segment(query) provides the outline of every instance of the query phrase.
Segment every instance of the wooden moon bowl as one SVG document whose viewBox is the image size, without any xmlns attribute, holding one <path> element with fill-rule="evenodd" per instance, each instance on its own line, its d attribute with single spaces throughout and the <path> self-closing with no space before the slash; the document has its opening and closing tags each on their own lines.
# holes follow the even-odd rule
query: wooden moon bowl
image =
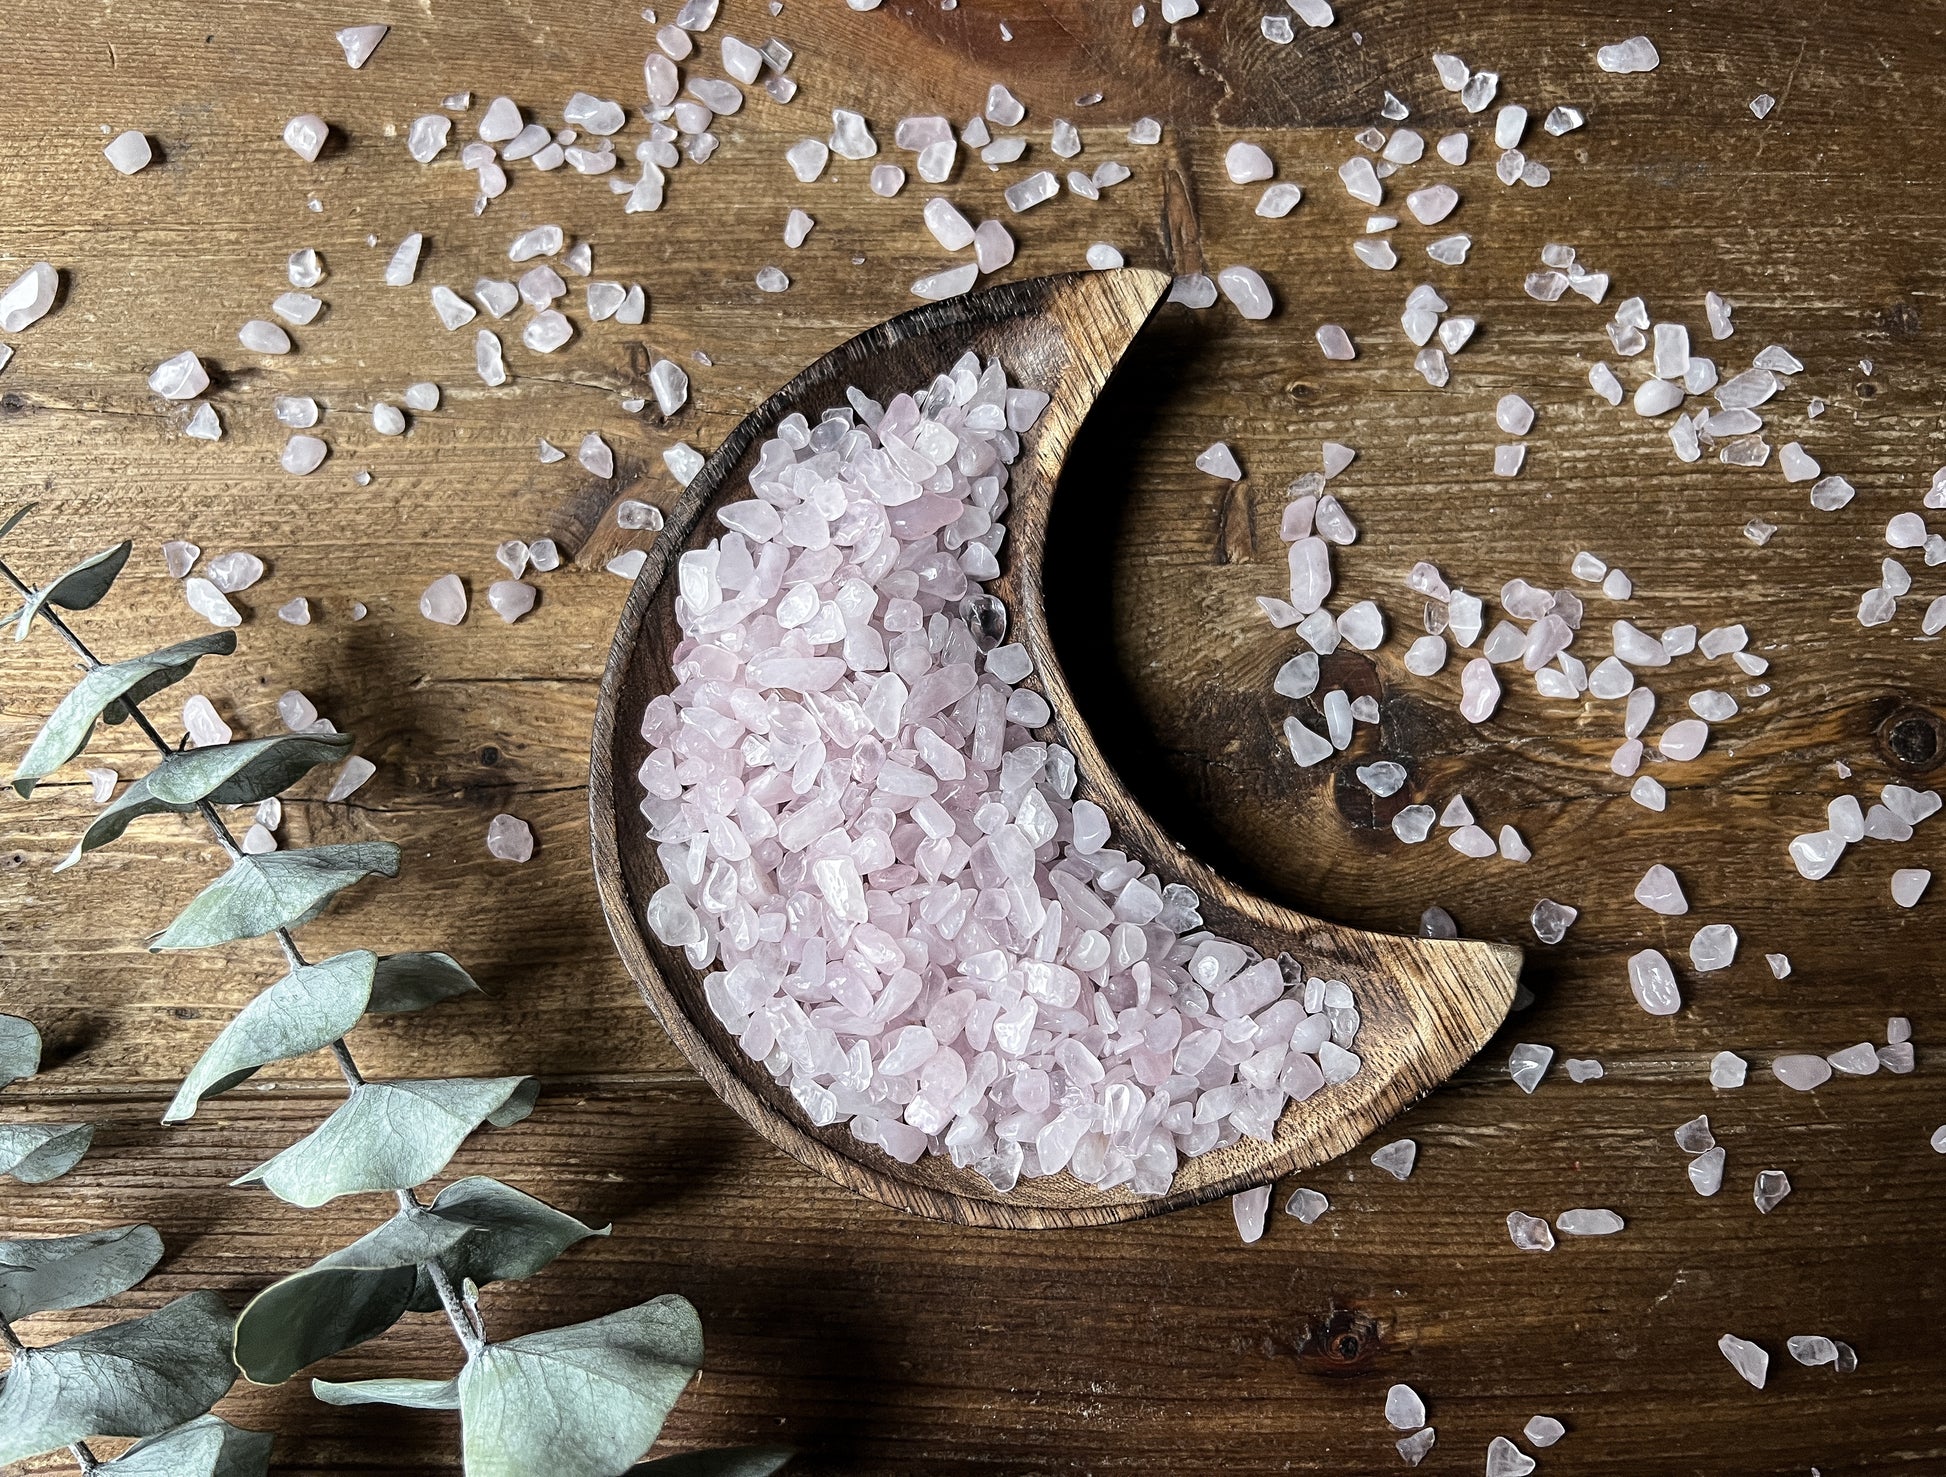
<svg viewBox="0 0 1946 1477">
<path fill-rule="evenodd" d="M 838 1183 L 904 1210 L 940 1220 L 1000 1228 L 1076 1227 L 1140 1218 L 1233 1194 L 1338 1156 L 1447 1077 L 1484 1045 L 1510 1008 L 1521 964 L 1520 950 L 1490 943 L 1397 937 L 1338 926 L 1249 895 L 1176 846 L 1127 792 L 1079 715 L 1047 630 L 1042 591 L 1044 544 L 1051 500 L 1075 434 L 1126 347 L 1166 293 L 1171 278 L 1155 270 L 1123 269 L 1021 281 L 915 309 L 872 328 L 813 363 L 737 427 L 680 497 L 627 599 L 602 685 L 593 736 L 590 806 L 596 878 L 611 931 L 628 968 L 666 1031 L 716 1093 L 768 1140 Z M 698 972 L 648 931 L 643 909 L 665 878 L 641 817 L 635 773 L 650 749 L 639 728 L 648 701 L 674 686 L 670 654 L 680 638 L 672 594 L 677 559 L 721 533 L 715 509 L 745 497 L 760 445 L 784 416 L 801 410 L 813 424 L 853 386 L 881 402 L 924 387 L 970 349 L 1002 360 L 1011 383 L 1043 390 L 1053 397 L 1013 464 L 1003 575 L 988 587 L 1010 607 L 1012 640 L 1026 644 L 1053 717 L 1043 734 L 1076 755 L 1080 796 L 1101 804 L 1113 828 L 1112 843 L 1197 892 L 1208 928 L 1274 957 L 1287 950 L 1312 973 L 1349 982 L 1363 1022 L 1353 1045 L 1363 1064 L 1352 1078 L 1285 1107 L 1273 1143 L 1248 1139 L 1184 1160 L 1167 1195 L 1141 1199 L 1123 1188 L 1100 1192 L 1067 1174 L 1023 1180 L 1006 1195 L 939 1154 L 908 1166 L 853 1138 L 847 1125 L 815 1126 L 759 1062 L 749 1059 L 708 1008 Z"/>
</svg>

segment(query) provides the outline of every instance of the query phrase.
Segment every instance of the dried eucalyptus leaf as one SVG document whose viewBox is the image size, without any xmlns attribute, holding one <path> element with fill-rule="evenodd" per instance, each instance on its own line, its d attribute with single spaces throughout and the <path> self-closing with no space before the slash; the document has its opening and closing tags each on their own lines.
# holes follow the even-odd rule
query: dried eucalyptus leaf
<svg viewBox="0 0 1946 1477">
<path fill-rule="evenodd" d="M 524 1477 L 540 1471 L 555 1477 L 610 1477 L 638 1459 L 655 1440 L 670 1409 L 700 1365 L 703 1352 L 700 1323 L 694 1309 L 681 1297 L 668 1295 L 587 1323 L 532 1334 L 488 1347 L 471 1360 L 458 1378 L 467 1477 Z"/>
<path fill-rule="evenodd" d="M 5 520 L 0 522 L 0 539 L 4 538 L 36 508 L 37 504 L 31 502 L 22 505 L 6 516 Z"/>
<path fill-rule="evenodd" d="M 143 1440 L 114 1460 L 103 1464 L 95 1470 L 118 1477 L 262 1477 L 267 1471 L 274 1439 L 270 1433 L 242 1430 L 213 1415 L 204 1415 L 169 1432 Z"/>
<path fill-rule="evenodd" d="M 205 1290 L 191 1293 L 148 1315 L 78 1335 L 63 1342 L 18 1353 L 0 1391 L 0 1466 L 95 1436 L 153 1436 L 204 1413 L 227 1392 L 237 1376 L 230 1358 L 231 1315 L 219 1295 Z"/>
<path fill-rule="evenodd" d="M 0 1015 L 0 1088 L 4 1088 L 13 1082 L 31 1077 L 38 1071 L 41 1053 L 41 1040 L 38 1030 L 31 1022 L 16 1016 Z"/>
<path fill-rule="evenodd" d="M 368 1340 L 392 1326 L 407 1309 L 422 1262 L 446 1256 L 474 1228 L 416 1207 L 405 1210 L 356 1242 L 260 1292 L 238 1315 L 234 1351 L 237 1365 L 251 1382 L 279 1384 L 302 1368 Z"/>
<path fill-rule="evenodd" d="M 263 991 L 233 1018 L 193 1067 L 161 1121 L 177 1123 L 192 1117 L 202 1100 L 235 1087 L 268 1063 L 308 1055 L 345 1035 L 365 1011 L 379 959 L 375 954 L 360 949 L 296 968 Z"/>
<path fill-rule="evenodd" d="M 411 1188 L 442 1170 L 467 1136 L 483 1123 L 505 1127 L 529 1115 L 540 1086 L 532 1076 L 503 1078 L 367 1082 L 354 1088 L 348 1100 L 308 1136 L 233 1182 L 238 1185 L 260 1182 L 286 1202 L 313 1209 L 342 1194 Z"/>
<path fill-rule="evenodd" d="M 380 1378 L 349 1382 L 336 1382 L 314 1379 L 311 1384 L 314 1397 L 325 1403 L 342 1406 L 381 1404 L 428 1410 L 452 1410 L 461 1408 L 457 1379 L 442 1382 L 418 1379 Z"/>
<path fill-rule="evenodd" d="M 450 1278 L 479 1285 L 531 1276 L 583 1238 L 609 1235 L 609 1227 L 592 1227 L 530 1195 L 489 1177 L 468 1177 L 443 1188 L 429 1207 L 431 1214 L 474 1231 L 439 1258 Z M 409 1306 L 410 1311 L 435 1312 L 442 1306 L 429 1276 L 421 1269 Z"/>
<path fill-rule="evenodd" d="M 133 821 L 148 815 L 189 810 L 195 807 L 173 806 L 155 799 L 149 792 L 146 777 L 132 782 L 108 805 L 96 813 L 74 848 L 51 869 L 57 873 L 72 867 L 87 853 L 107 845 L 118 839 Z"/>
<path fill-rule="evenodd" d="M 126 661 L 97 667 L 86 674 L 63 699 L 32 742 L 11 783 L 22 797 L 30 795 L 36 783 L 85 748 L 98 718 L 114 725 L 126 720 L 130 707 L 188 676 L 202 656 L 232 654 L 237 644 L 233 631 L 217 631 Z"/>
<path fill-rule="evenodd" d="M 628 1469 L 623 1477 L 768 1477 L 783 1467 L 795 1453 L 791 1447 L 744 1446 L 733 1448 L 687 1452 L 642 1463 Z"/>
<path fill-rule="evenodd" d="M 132 549 L 132 541 L 124 541 L 120 545 L 96 554 L 65 572 L 33 594 L 18 614 L 15 641 L 24 640 L 31 630 L 35 618 L 46 605 L 53 605 L 68 610 L 85 610 L 93 607 L 105 596 L 126 563 Z"/>
<path fill-rule="evenodd" d="M 159 1235 L 150 1225 L 138 1224 L 68 1236 L 0 1241 L 0 1317 L 12 1322 L 42 1312 L 88 1306 L 136 1286 L 160 1259 L 163 1248 Z"/>
<path fill-rule="evenodd" d="M 204 799 L 220 805 L 253 804 L 283 791 L 316 766 L 343 761 L 353 748 L 353 735 L 343 732 L 327 734 L 293 734 L 174 752 L 165 757 L 147 777 L 149 792 L 166 803 L 188 807 Z"/>
<path fill-rule="evenodd" d="M 390 842 L 363 842 L 237 857 L 226 874 L 196 896 L 168 928 L 149 942 L 150 951 L 206 947 L 263 934 L 309 921 L 321 913 L 335 895 L 368 876 L 396 877 L 400 849 Z"/>
<path fill-rule="evenodd" d="M 454 960 L 440 951 L 401 953 L 380 958 L 367 1010 L 373 1013 L 403 1013 L 416 1011 L 464 993 L 479 991 L 478 983 Z"/>
<path fill-rule="evenodd" d="M 0 1124 L 0 1176 L 11 1175 L 21 1183 L 38 1184 L 52 1180 L 68 1172 L 83 1158 L 92 1140 L 93 1128 L 88 1125 Z"/>
</svg>

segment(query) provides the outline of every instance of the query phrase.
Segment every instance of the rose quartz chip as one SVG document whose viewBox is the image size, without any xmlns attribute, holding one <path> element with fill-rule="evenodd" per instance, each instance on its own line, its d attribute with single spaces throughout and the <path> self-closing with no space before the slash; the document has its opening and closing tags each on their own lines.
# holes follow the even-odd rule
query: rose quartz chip
<svg viewBox="0 0 1946 1477">
<path fill-rule="evenodd" d="M 283 141 L 306 162 L 315 162 L 322 150 L 329 132 L 328 124 L 315 114 L 306 114 L 291 118 L 283 132 Z"/>
<path fill-rule="evenodd" d="M 1478 724 L 1490 718 L 1497 707 L 1501 693 L 1501 686 L 1490 662 L 1482 656 L 1470 660 L 1462 671 L 1460 713 L 1468 721 Z"/>
<path fill-rule="evenodd" d="M 1634 954 L 1627 963 L 1631 990 L 1642 1009 L 1649 1014 L 1663 1016 L 1674 1014 L 1680 1008 L 1681 999 L 1673 971 L 1664 956 L 1658 951 L 1651 949 Z"/>
<path fill-rule="evenodd" d="M 419 604 L 421 615 L 429 621 L 455 627 L 464 620 L 467 609 L 467 597 L 465 588 L 458 575 L 449 573 L 435 580 L 422 594 Z"/>
<path fill-rule="evenodd" d="M 528 823 L 510 814 L 501 813 L 495 816 L 490 823 L 486 839 L 486 847 L 490 855 L 502 860 L 523 863 L 530 859 L 534 850 L 534 838 Z"/>
<path fill-rule="evenodd" d="M 1264 1185 L 1240 1193 L 1232 1197 L 1233 1214 L 1240 1237 L 1244 1244 L 1253 1244 L 1263 1236 L 1269 1199 L 1273 1186 Z"/>
<path fill-rule="evenodd" d="M 508 624 L 516 622 L 533 608 L 537 595 L 536 587 L 518 580 L 501 580 L 493 583 L 488 590 L 489 606 Z"/>
<path fill-rule="evenodd" d="M 1665 730 L 1656 744 L 1663 757 L 1673 761 L 1684 762 L 1692 760 L 1701 754 L 1709 738 L 1709 725 L 1701 719 L 1692 718 L 1678 721 Z"/>
</svg>

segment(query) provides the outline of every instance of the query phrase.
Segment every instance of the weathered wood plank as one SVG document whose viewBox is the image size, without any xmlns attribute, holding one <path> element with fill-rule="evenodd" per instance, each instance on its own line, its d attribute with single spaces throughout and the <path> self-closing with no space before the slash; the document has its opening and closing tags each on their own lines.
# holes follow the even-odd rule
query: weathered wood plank
<svg viewBox="0 0 1946 1477">
<path fill-rule="evenodd" d="M 0 269 L 47 257 L 70 273 L 60 312 L 21 336 L 0 382 L 0 500 L 44 500 L 5 555 L 38 572 L 129 533 L 139 549 L 117 599 L 79 624 L 117 656 L 198 629 L 159 567 L 166 537 L 267 558 L 239 655 L 190 684 L 258 734 L 287 686 L 360 735 L 381 772 L 351 805 L 292 804 L 287 839 L 395 838 L 407 868 L 306 931 L 317 945 L 450 946 L 479 971 L 492 996 L 357 1033 L 374 1073 L 540 1071 L 550 1087 L 533 1122 L 473 1143 L 460 1159 L 617 1227 L 488 1306 L 505 1330 L 588 1316 L 668 1288 L 693 1297 L 709 1329 L 710 1367 L 670 1425 L 673 1443 L 790 1439 L 814 1472 L 1389 1470 L 1383 1387 L 1403 1377 L 1425 1393 L 1453 1470 L 1542 1409 L 1572 1427 L 1553 1459 L 1596 1473 L 1942 1467 L 1941 1454 L 1936 1054 L 1926 1045 L 1939 914 L 1890 908 L 1889 869 L 1936 863 L 1932 839 L 1860 850 L 1816 888 L 1787 871 L 1783 842 L 1819 822 L 1843 759 L 1858 791 L 1900 777 L 1877 733 L 1891 712 L 1946 697 L 1913 599 L 1883 631 L 1860 633 L 1850 611 L 1877 573 L 1884 519 L 1915 503 L 1938 461 L 1940 140 L 1941 8 L 1513 0 L 1453 10 L 1369 0 L 1286 49 L 1261 42 L 1253 5 L 1133 30 L 1126 5 L 763 6 L 729 0 L 717 29 L 797 47 L 798 103 L 750 101 L 708 166 L 676 171 L 663 213 L 623 218 L 603 182 L 523 173 L 480 222 L 458 164 L 410 165 L 404 127 L 457 88 L 554 109 L 577 86 L 635 103 L 649 34 L 630 8 L 370 5 L 394 30 L 366 71 L 344 69 L 323 20 L 229 0 L 67 1 L 0 22 L 12 68 L 0 109 Z M 1351 1158 L 1310 1175 L 1335 1210 L 1243 1249 L 1220 1207 L 1110 1231 L 1031 1239 L 918 1224 L 842 1194 L 759 1144 L 685 1073 L 609 952 L 583 851 L 587 725 L 623 586 L 597 571 L 559 571 L 525 623 L 430 627 L 417 592 L 453 569 L 482 597 L 498 540 L 550 532 L 575 549 L 623 479 L 673 502 L 659 453 L 679 436 L 706 450 L 800 365 L 893 311 L 943 256 L 917 223 L 921 187 L 878 201 L 854 164 L 798 187 L 780 157 L 836 104 L 861 107 L 885 144 L 902 113 L 973 114 L 1001 78 L 1032 108 L 1020 169 L 965 168 L 945 193 L 1019 234 L 1018 276 L 1075 267 L 1092 240 L 1179 272 L 1255 263 L 1281 300 L 1269 323 L 1171 310 L 1105 408 L 1097 475 L 1070 484 L 1056 638 L 1087 715 L 1138 796 L 1179 839 L 1264 894 L 1363 926 L 1406 929 L 1435 901 L 1478 936 L 1519 939 L 1541 894 L 1584 910 L 1567 941 L 1529 964 L 1538 1001 L 1462 1079 L 1401 1120 L 1424 1154 L 1404 1185 Z M 0 812 L 0 1004 L 49 1026 L 51 1068 L 0 1111 L 102 1120 L 100 1147 L 68 1181 L 0 1192 L 7 1229 L 53 1232 L 145 1216 L 172 1254 L 130 1308 L 209 1284 L 235 1300 L 366 1228 L 374 1205 L 301 1213 L 224 1185 L 328 1110 L 312 1063 L 216 1101 L 183 1129 L 155 1125 L 170 1082 L 276 964 L 269 949 L 162 960 L 139 944 L 214 868 L 207 842 L 165 819 L 60 878 L 48 875 L 90 807 L 70 775 Z M 1397 845 L 1356 783 L 1293 770 L 1268 678 L 1293 647 L 1251 605 L 1281 583 L 1281 492 L 1327 438 L 1361 451 L 1336 488 L 1363 532 L 1337 559 L 1342 589 L 1375 596 L 1400 634 L 1418 619 L 1402 578 L 1422 556 L 1483 594 L 1515 575 L 1558 586 L 1584 546 L 1630 570 L 1643 626 L 1745 620 L 1775 689 L 1727 729 L 1652 817 L 1605 768 L 1621 719 L 1518 689 L 1483 731 L 1454 718 L 1455 670 L 1429 681 L 1344 653 L 1328 677 L 1382 698 L 1387 722 L 1351 751 L 1408 763 L 1407 800 L 1464 790 L 1485 823 L 1514 823 L 1536 848 L 1526 869 Z M 1852 509 L 1823 516 L 1775 472 L 1674 464 L 1660 431 L 1584 389 L 1613 302 L 1638 292 L 1728 365 L 1781 340 L 1808 364 L 1773 423 L 1859 487 Z M 1477 119 L 1473 162 L 1449 175 L 1464 204 L 1438 231 L 1401 227 L 1401 268 L 1374 274 L 1347 251 L 1366 214 L 1331 174 L 1391 87 L 1430 138 L 1467 121 L 1430 75 L 1434 49 L 1500 70 L 1504 99 L 1585 106 L 1588 128 L 1533 147 L 1556 171 L 1547 190 L 1501 188 Z M 594 325 L 551 361 L 511 348 L 512 384 L 489 392 L 425 304 L 425 285 L 507 274 L 505 240 L 542 219 L 595 242 L 598 275 L 647 285 L 652 316 L 639 331 Z M 325 1410 L 295 1386 L 233 1397 L 237 1419 L 276 1428 L 291 1472 L 451 1470 L 450 1423 Z M 1094 205 L 1068 198 L 1016 219 L 999 202 L 1060 115 L 1137 174 Z M 1877 1039 L 1889 1013 L 1915 1018 L 1921 1069 L 1793 1095 L 1761 1071 L 1772 1053 Z M 1623 959 L 1722 919 L 1744 935 L 1733 968 L 1686 983 L 1684 1013 L 1650 1021 L 1628 999 Z M 256 363 L 231 337 L 282 288 L 285 253 L 321 247 L 329 307 L 287 361 Z M 1396 315 L 1419 279 L 1483 322 L 1442 392 L 1415 376 Z M 18 753 L 68 677 L 64 654 L 41 638 L 0 654 L 0 759 Z M 212 362 L 228 436 L 199 446 L 142 385 L 150 366 L 188 346 Z M 1262 140 L 1307 198 L 1287 220 L 1261 221 L 1219 161 L 1239 133 Z M 1619 1208 L 1623 1235 L 1523 1257 L 1501 1218 L 1583 1204 Z M 1531 303 L 1519 282 L 1552 239 L 1615 275 L 1608 305 Z M 274 394 L 317 395 L 334 458 L 306 483 L 275 469 Z M 1603 1081 L 1520 1096 L 1498 1068 L 1514 1038 L 1606 1061 Z M 332 1366 L 344 1375 L 451 1369 L 446 1331 L 422 1319 Z M 1696 1200 L 1668 1132 L 1708 1110 L 1731 1156 L 1722 1196 Z M 1493 400 L 1514 388 L 1540 407 L 1523 478 L 1490 480 Z M 663 354 L 689 368 L 693 400 L 667 424 L 618 408 Z M 370 403 L 429 377 L 447 398 L 397 443 L 369 432 Z M 1863 1362 L 1848 1380 L 1788 1363 L 1783 1338 L 1819 1330 L 1854 1342 Z M 129 181 L 100 165 L 97 124 L 147 129 L 164 162 Z M 310 108 L 345 130 L 345 145 L 306 169 L 277 140 L 285 117 Z M 541 845 L 526 868 L 489 865 L 483 831 L 502 808 L 531 820 Z M 1652 860 L 1681 874 L 1695 912 L 1657 921 L 1628 892 Z M 1590 48 L 1644 30 L 1665 60 L 1644 78 L 1596 74 Z M 618 450 L 616 484 L 534 455 L 597 428 Z M 1747 1390 L 1712 1347 L 1730 1329 L 1772 1349 L 1771 1388 Z M 390 246 L 416 228 L 431 241 L 418 289 L 379 286 Z M 1707 1089 L 1707 1057 L 1728 1046 L 1756 1063 L 1741 1094 Z M 1250 474 L 1230 491 L 1190 467 L 1221 436 Z M 1756 1168 L 1779 1166 L 1797 1188 L 1769 1218 L 1749 1204 Z M 1420 244 L 1450 229 L 1476 237 L 1463 269 L 1434 270 Z M 1701 341 L 1705 289 L 1740 303 L 1728 345 Z M 1717 669 L 1691 664 L 1658 684 L 1665 716 Z M 1312 331 L 1345 324 L 1361 358 L 1325 365 Z M 799 252 L 778 239 L 792 203 L 819 218 Z M 269 615 L 297 593 L 320 609 L 305 631 Z M 1154 150 L 1121 138 L 1143 113 L 1168 125 Z M 750 285 L 773 262 L 796 283 L 779 299 Z M 1780 529 L 1762 550 L 1737 534 L 1752 515 Z M 1762 952 L 1788 951 L 1797 973 L 1771 981 Z M 1744 104 L 1767 89 L 1781 106 L 1759 125 Z M 133 772 L 119 733 L 100 752 Z"/>
</svg>

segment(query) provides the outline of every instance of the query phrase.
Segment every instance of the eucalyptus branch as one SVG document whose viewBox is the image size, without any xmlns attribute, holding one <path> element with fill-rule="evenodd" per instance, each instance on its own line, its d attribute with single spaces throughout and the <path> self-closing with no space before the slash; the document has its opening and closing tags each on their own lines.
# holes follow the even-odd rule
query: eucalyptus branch
<svg viewBox="0 0 1946 1477">
<path fill-rule="evenodd" d="M 443 1309 L 458 1339 L 471 1357 L 483 1343 L 453 1290 L 450 1279 L 434 1259 L 425 1263 L 429 1278 L 439 1291 Z M 103 664 L 82 639 L 50 607 L 43 605 L 37 614 L 51 626 L 90 671 Z M 214 838 L 232 858 L 243 856 L 242 848 L 212 803 L 202 799 L 196 807 Z M 366 1080 L 342 1036 L 329 1043 L 329 1049 L 351 1091 L 363 1085 Z M 128 703 L 128 714 L 163 757 L 175 751 L 136 701 Z M 279 927 L 273 933 L 290 968 L 296 970 L 308 964 L 287 928 Z M 32 598 L 33 590 L 1 559 L 0 575 L 24 597 Z M 409 1189 L 399 1192 L 401 1206 L 419 1204 Z"/>
<path fill-rule="evenodd" d="M 0 577 L 28 601 L 22 624 L 41 617 L 77 656 L 86 671 L 41 728 L 12 778 L 21 795 L 85 750 L 100 721 L 132 720 L 159 753 L 158 764 L 103 806 L 61 868 L 114 841 L 140 816 L 196 810 L 231 864 L 150 941 L 151 950 L 202 948 L 273 936 L 290 971 L 238 1012 L 197 1060 L 163 1118 L 177 1123 L 267 1065 L 328 1049 L 347 1085 L 347 1100 L 311 1133 L 238 1179 L 261 1184 L 288 1203 L 312 1208 L 343 1195 L 391 1190 L 398 1212 L 354 1243 L 261 1291 L 235 1320 L 213 1295 L 195 1293 L 205 1325 L 221 1328 L 224 1375 L 273 1384 L 381 1333 L 408 1312 L 443 1312 L 465 1356 L 454 1380 L 312 1381 L 318 1399 L 344 1405 L 379 1403 L 460 1412 L 467 1464 L 495 1471 L 549 1471 L 559 1477 L 612 1477 L 639 1462 L 702 1356 L 701 1322 L 686 1300 L 667 1295 L 586 1323 L 493 1343 L 478 1305 L 481 1285 L 532 1275 L 581 1239 L 608 1234 L 490 1177 L 460 1178 L 425 1202 L 416 1191 L 441 1172 L 476 1128 L 514 1124 L 531 1112 L 539 1087 L 534 1077 L 367 1081 L 344 1036 L 369 1012 L 415 1012 L 479 987 L 444 953 L 379 954 L 359 948 L 311 963 L 290 933 L 362 879 L 397 875 L 400 848 L 382 840 L 246 853 L 216 807 L 263 803 L 323 763 L 349 758 L 352 739 L 331 729 L 191 748 L 170 745 L 140 702 L 188 676 L 203 656 L 232 654 L 235 636 L 213 632 L 122 662 L 104 664 L 54 609 L 89 610 L 105 596 L 133 547 L 128 542 L 90 558 L 36 591 L 0 560 Z M 789 1459 L 785 1449 L 740 1448 L 675 1459 L 687 1477 L 764 1477 Z M 219 1443 L 262 1441 L 266 1450 L 243 1453 L 261 1472 L 268 1442 L 206 1416 L 207 1402 L 156 1424 L 156 1442 Z M 91 1409 L 18 1439 L 18 1455 L 69 1443 L 85 1472 L 107 1469 L 80 1442 L 103 1412 Z M 0 1464 L 15 1450 L 0 1430 Z M 0 1294 L 11 1269 L 0 1255 Z"/>
</svg>

